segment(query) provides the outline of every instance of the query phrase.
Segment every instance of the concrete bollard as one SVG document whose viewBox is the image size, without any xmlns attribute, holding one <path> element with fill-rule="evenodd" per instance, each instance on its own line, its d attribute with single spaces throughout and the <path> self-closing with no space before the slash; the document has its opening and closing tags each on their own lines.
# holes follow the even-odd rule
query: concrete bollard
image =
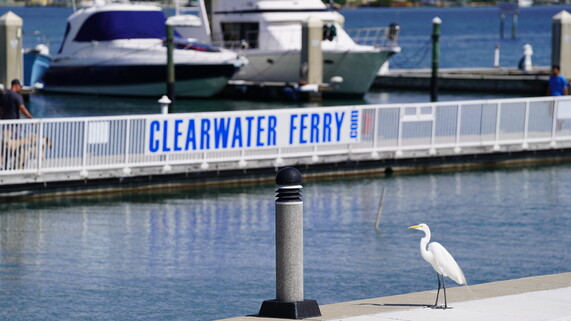
<svg viewBox="0 0 571 321">
<path fill-rule="evenodd" d="M 296 319 L 300 319 L 321 316 L 319 306 L 315 300 L 304 300 L 303 273 L 303 202 L 301 198 L 302 177 L 299 171 L 294 168 L 288 167 L 280 170 L 276 176 L 277 192 L 277 199 L 275 205 L 276 251 L 276 299 L 264 301 L 262 305 L 258 316 L 262 317 Z"/>
</svg>

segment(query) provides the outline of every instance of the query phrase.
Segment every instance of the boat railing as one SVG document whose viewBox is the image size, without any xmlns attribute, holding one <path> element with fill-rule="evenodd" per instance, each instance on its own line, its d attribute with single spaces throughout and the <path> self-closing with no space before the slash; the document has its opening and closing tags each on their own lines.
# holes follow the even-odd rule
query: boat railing
<svg viewBox="0 0 571 321">
<path fill-rule="evenodd" d="M 242 169 L 337 161 L 435 157 L 548 150 L 571 147 L 571 96 L 510 99 L 381 105 L 374 105 L 241 111 L 72 118 L 55 118 L 0 121 L 0 185 L 116 177 L 227 169 Z"/>
<path fill-rule="evenodd" d="M 236 51 L 253 50 L 259 49 L 262 50 L 274 51 L 278 49 L 292 50 L 301 48 L 301 26 L 293 27 L 275 28 L 270 31 L 249 31 L 241 34 L 235 33 L 213 34 L 213 44 L 217 46 Z M 396 47 L 398 43 L 399 28 L 396 24 L 388 27 L 380 27 L 349 29 L 344 31 L 340 30 L 336 30 L 332 33 L 327 34 L 324 28 L 324 36 L 323 43 L 327 42 L 328 48 L 341 48 L 346 49 L 350 44 L 347 37 L 348 36 L 356 43 L 360 45 L 366 45 L 375 47 L 388 48 Z"/>
<path fill-rule="evenodd" d="M 273 50 L 294 47 L 300 48 L 301 44 L 301 36 L 299 28 L 295 29 L 294 28 L 277 31 L 249 31 L 242 34 L 227 33 L 221 34 L 213 34 L 213 45 L 236 51 L 253 50 L 259 49 L 266 50 Z"/>
<path fill-rule="evenodd" d="M 398 42 L 399 30 L 398 25 L 392 25 L 388 27 L 373 27 L 361 28 L 347 29 L 346 31 L 356 44 L 365 45 L 376 47 L 394 47 L 398 46 Z"/>
</svg>

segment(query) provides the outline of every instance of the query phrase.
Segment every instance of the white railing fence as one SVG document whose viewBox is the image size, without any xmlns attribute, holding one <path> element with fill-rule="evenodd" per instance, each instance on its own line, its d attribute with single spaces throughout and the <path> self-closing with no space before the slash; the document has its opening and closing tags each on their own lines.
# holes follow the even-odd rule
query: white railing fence
<svg viewBox="0 0 571 321">
<path fill-rule="evenodd" d="M 325 143 L 285 146 L 255 146 L 227 149 L 212 146 L 208 149 L 197 149 L 186 152 L 152 154 L 147 152 L 149 142 L 146 138 L 149 121 L 166 119 L 174 115 L 148 115 L 0 121 L 0 163 L 0 177 L 29 175 L 36 178 L 44 173 L 82 173 L 86 178 L 91 170 L 121 169 L 124 175 L 130 175 L 132 168 L 160 166 L 166 168 L 177 165 L 196 164 L 202 169 L 206 169 L 213 164 L 226 163 L 226 168 L 239 168 L 256 167 L 256 161 L 273 160 L 276 167 L 288 159 L 296 159 L 306 163 L 325 162 L 328 156 L 359 157 L 363 159 L 410 157 L 428 157 L 438 155 L 488 153 L 499 151 L 555 148 L 571 142 L 571 98 L 540 97 L 532 98 L 391 105 L 368 105 L 353 107 L 328 107 L 299 109 L 304 113 L 336 111 L 340 108 L 358 110 L 360 139 L 354 143 Z M 228 116 L 245 118 L 249 115 L 270 115 L 281 110 L 249 111 L 183 114 L 187 117 L 197 118 L 202 115 L 215 115 L 220 118 Z M 278 136 L 286 133 L 276 132 Z"/>
</svg>

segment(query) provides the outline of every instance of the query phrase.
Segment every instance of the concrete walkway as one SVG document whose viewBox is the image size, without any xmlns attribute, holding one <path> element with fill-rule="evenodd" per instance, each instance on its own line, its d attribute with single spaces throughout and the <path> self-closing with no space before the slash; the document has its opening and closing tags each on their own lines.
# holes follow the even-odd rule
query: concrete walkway
<svg viewBox="0 0 571 321">
<path fill-rule="evenodd" d="M 436 291 L 430 291 L 325 305 L 320 306 L 322 317 L 312 318 L 307 320 L 393 321 L 398 320 L 418 321 L 422 320 L 503 321 L 571 321 L 571 273 L 533 277 L 482 284 L 466 287 L 455 287 L 448 289 L 448 305 L 454 308 L 445 310 L 427 308 L 423 306 L 434 303 Z M 278 319 L 258 318 L 249 316 L 227 319 L 234 321 L 247 321 L 280 320 Z"/>
</svg>

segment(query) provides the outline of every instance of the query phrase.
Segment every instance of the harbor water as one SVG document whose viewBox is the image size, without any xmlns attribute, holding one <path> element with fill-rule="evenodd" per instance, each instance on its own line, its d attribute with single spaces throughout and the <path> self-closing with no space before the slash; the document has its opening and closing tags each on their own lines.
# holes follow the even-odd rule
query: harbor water
<svg viewBox="0 0 571 321">
<path fill-rule="evenodd" d="M 511 38 L 511 20 L 507 17 L 505 28 L 505 39 L 499 39 L 499 13 L 497 7 L 467 8 L 380 8 L 344 9 L 340 11 L 346 18 L 346 28 L 354 28 L 387 26 L 391 23 L 398 23 L 400 27 L 399 43 L 403 51 L 390 59 L 390 68 L 425 68 L 431 65 L 430 49 L 431 21 L 437 15 L 444 21 L 441 27 L 441 56 L 440 67 L 445 68 L 478 67 L 493 67 L 495 45 L 501 46 L 501 55 L 500 66 L 505 67 L 516 67 L 522 57 L 524 44 L 528 43 L 533 46 L 533 64 L 539 66 L 551 65 L 551 36 L 552 16 L 563 10 L 571 11 L 571 6 L 539 6 L 527 8 L 521 8 L 518 20 L 516 40 Z M 32 97 L 28 105 L 31 112 L 38 117 L 61 117 L 94 115 L 139 114 L 158 112 L 158 104 L 152 99 L 93 97 L 74 95 L 39 94 Z M 10 10 L 24 19 L 23 33 L 24 47 L 32 47 L 39 43 L 48 42 L 52 54 L 57 53 L 62 42 L 67 18 L 73 11 L 69 8 L 0 7 L 0 15 Z M 292 107 L 313 107 L 316 103 L 219 100 L 182 100 L 178 99 L 175 112 L 186 112 L 212 110 L 235 110 Z M 335 105 L 424 102 L 431 101 L 429 92 L 391 91 L 369 92 L 363 99 L 343 100 L 326 100 L 318 105 Z M 440 101 L 515 97 L 521 94 L 493 94 L 450 92 L 441 92 L 438 97 Z M 166 14 L 170 15 L 175 12 L 167 9 Z"/>
<path fill-rule="evenodd" d="M 274 211 L 275 185 L 268 184 L 177 190 L 157 189 L 147 193 L 54 199 L 32 202 L 0 203 L 0 320 L 210 320 L 257 313 L 262 301 L 275 298 Z M 307 180 L 303 183 L 305 242 L 305 297 L 323 304 L 435 289 L 436 278 L 432 269 L 420 256 L 418 246 L 422 233 L 405 228 L 422 222 L 430 225 L 434 239 L 446 246 L 463 269 L 469 284 L 571 271 L 571 214 L 571 164 L 455 172 L 435 172 L 413 175 L 375 176 L 351 179 Z M 568 6 L 521 8 L 516 40 L 509 39 L 509 19 L 506 25 L 506 39 L 499 40 L 499 20 L 497 8 L 395 9 L 343 9 L 347 27 L 380 26 L 395 22 L 401 25 L 400 43 L 404 51 L 391 60 L 391 66 L 398 68 L 429 67 L 429 53 L 425 54 L 432 18 L 437 15 L 443 20 L 441 43 L 441 67 L 488 67 L 492 65 L 495 44 L 502 46 L 502 66 L 516 66 L 521 57 L 523 44 L 532 43 L 535 65 L 549 65 L 551 53 L 551 17 Z M 50 117 L 158 113 L 160 108 L 155 100 L 128 98 L 38 94 L 27 103 L 35 117 Z M 24 19 L 24 45 L 31 48 L 40 36 L 49 38 L 52 53 L 56 52 L 63 36 L 66 18 L 72 11 L 66 8 L 20 8 L 0 7 L 0 14 L 12 10 Z M 176 111 L 236 110 L 316 106 L 312 103 L 211 100 L 177 100 Z M 322 105 L 342 105 L 430 101 L 429 92 L 382 91 L 369 93 L 361 100 L 325 100 Z M 440 100 L 455 100 L 514 97 L 508 94 L 497 94 L 441 93 Z M 373 229 L 383 187 L 385 191 L 380 233 Z"/>
<path fill-rule="evenodd" d="M 269 183 L 256 186 L 193 189 L 176 191 L 158 190 L 145 194 L 57 200 L 0 205 L 0 289 L 0 320 L 209 320 L 256 313 L 264 300 L 275 298 L 274 199 L 275 186 Z M 567 232 L 571 224 L 571 165 L 447 173 L 385 176 L 356 179 L 307 181 L 303 183 L 305 246 L 305 297 L 323 304 L 436 289 L 436 278 L 433 270 L 420 256 L 418 246 L 422 233 L 405 227 L 425 222 L 431 227 L 433 239 L 445 245 L 463 269 L 469 284 L 571 271 L 571 235 Z M 379 233 L 374 228 L 382 187 L 386 189 Z"/>
</svg>

